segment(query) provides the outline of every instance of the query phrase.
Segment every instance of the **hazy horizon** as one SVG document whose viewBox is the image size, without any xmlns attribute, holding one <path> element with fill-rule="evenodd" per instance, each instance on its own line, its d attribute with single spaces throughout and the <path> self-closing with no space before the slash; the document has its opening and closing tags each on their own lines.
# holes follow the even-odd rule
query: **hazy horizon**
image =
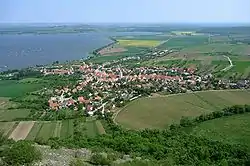
<svg viewBox="0 0 250 166">
<path fill-rule="evenodd" d="M 214 0 L 207 1 L 203 0 L 177 0 L 173 1 L 167 0 L 122 0 L 118 1 L 114 0 L 106 0 L 102 1 L 96 0 L 87 1 L 75 0 L 73 1 L 63 0 L 0 0 L 0 23 L 58 23 L 95 24 L 107 23 L 111 24 L 128 23 L 145 24 L 149 23 L 156 24 L 250 24 L 250 12 L 249 8 L 250 4 L 250 0 L 222 0 L 218 1 Z"/>
</svg>

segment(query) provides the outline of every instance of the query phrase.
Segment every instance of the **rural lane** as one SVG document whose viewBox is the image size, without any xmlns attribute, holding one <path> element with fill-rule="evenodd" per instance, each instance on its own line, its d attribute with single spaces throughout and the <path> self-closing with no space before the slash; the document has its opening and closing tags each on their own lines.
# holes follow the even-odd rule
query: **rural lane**
<svg viewBox="0 0 250 166">
<path fill-rule="evenodd" d="M 230 64 L 230 65 L 220 71 L 227 71 L 233 67 L 233 64 L 231 59 L 230 58 L 230 57 L 223 55 L 226 59 L 227 58 Z"/>
</svg>

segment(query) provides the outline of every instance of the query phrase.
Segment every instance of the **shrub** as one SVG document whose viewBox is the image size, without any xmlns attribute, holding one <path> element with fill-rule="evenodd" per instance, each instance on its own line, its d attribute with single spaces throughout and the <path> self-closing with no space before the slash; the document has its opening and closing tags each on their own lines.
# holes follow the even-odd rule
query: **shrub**
<svg viewBox="0 0 250 166">
<path fill-rule="evenodd" d="M 82 160 L 78 158 L 74 158 L 70 163 L 69 166 L 87 166 L 87 164 Z"/>
<path fill-rule="evenodd" d="M 11 165 L 20 165 L 29 164 L 33 162 L 34 161 L 41 159 L 41 153 L 33 146 L 29 142 L 25 141 L 18 141 L 8 148 L 5 149 L 3 153 L 3 160 L 6 164 Z"/>
<path fill-rule="evenodd" d="M 99 153 L 94 154 L 91 158 L 91 163 L 95 165 L 111 165 L 111 161 L 107 158 L 108 157 L 104 155 Z"/>
</svg>

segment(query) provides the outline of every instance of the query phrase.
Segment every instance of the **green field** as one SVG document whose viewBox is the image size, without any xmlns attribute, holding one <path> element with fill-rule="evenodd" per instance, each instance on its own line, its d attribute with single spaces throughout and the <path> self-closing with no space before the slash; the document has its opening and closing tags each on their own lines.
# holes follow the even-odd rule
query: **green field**
<svg viewBox="0 0 250 166">
<path fill-rule="evenodd" d="M 101 122 L 102 121 L 96 120 L 96 122 L 95 123 L 97 124 L 95 124 L 98 132 L 98 134 L 105 134 L 106 133 L 104 128 Z"/>
<path fill-rule="evenodd" d="M 229 52 L 236 55 L 247 55 L 249 54 L 250 46 L 245 44 L 234 44 L 216 43 L 217 44 L 211 43 L 213 44 L 199 45 L 198 45 L 186 48 L 183 49 L 182 52 L 189 53 L 206 53 L 211 52 L 209 53 L 222 52 Z"/>
<path fill-rule="evenodd" d="M 250 104 L 250 93 L 247 91 L 227 90 L 229 91 L 212 91 L 172 95 L 163 97 L 144 98 L 136 100 L 125 106 L 117 116 L 115 120 L 118 123 L 127 128 L 135 129 L 152 128 L 166 128 L 170 124 L 174 123 L 178 123 L 182 116 L 194 117 L 204 113 L 213 111 L 217 111 L 227 106 L 238 104 Z"/>
<path fill-rule="evenodd" d="M 36 138 L 42 138 L 43 140 L 47 140 L 51 137 L 53 137 L 53 133 L 56 126 L 56 122 L 44 122 L 37 135 Z"/>
<path fill-rule="evenodd" d="M 106 134 L 105 130 L 102 125 L 101 121 L 99 121 L 93 118 L 87 118 L 87 120 L 84 118 L 81 124 L 80 123 L 77 129 L 74 124 L 74 119 L 65 120 L 59 121 L 36 121 L 26 137 L 26 140 L 41 140 L 46 141 L 50 138 L 54 137 L 63 138 L 74 136 L 74 132 L 76 129 L 80 130 L 84 136 L 89 137 L 93 137 L 97 135 Z M 14 121 L 12 122 L 0 122 L 0 130 L 4 135 L 9 136 L 19 123 L 19 121 Z"/>
<path fill-rule="evenodd" d="M 0 122 L 0 132 L 4 134 L 2 135 L 9 136 L 10 134 L 14 129 L 17 125 L 17 122 Z"/>
<path fill-rule="evenodd" d="M 39 133 L 43 125 L 43 123 L 41 122 L 36 122 L 29 133 L 26 138 L 28 140 L 35 140 Z M 44 137 L 42 136 L 40 135 L 40 137 Z"/>
<path fill-rule="evenodd" d="M 62 123 L 60 135 L 60 137 L 67 138 L 65 137 L 69 137 L 73 135 L 73 120 L 63 120 Z"/>
<path fill-rule="evenodd" d="M 204 36 L 206 35 L 202 36 L 191 36 L 177 37 L 170 39 L 168 42 L 164 43 L 163 44 L 158 46 L 157 48 L 162 49 L 181 49 L 194 46 L 207 44 L 208 40 L 208 36 Z"/>
<path fill-rule="evenodd" d="M 0 100 L 0 121 L 12 121 L 16 119 L 17 118 L 24 118 L 28 116 L 30 112 L 30 110 L 24 109 L 11 109 L 15 107 L 16 107 L 17 104 L 13 102 L 12 102 L 8 100 L 10 99 L 1 97 Z"/>
<path fill-rule="evenodd" d="M 246 112 L 246 114 L 230 116 L 231 117 L 225 117 L 208 121 L 203 122 L 192 128 L 192 129 L 191 133 L 197 136 L 205 137 L 206 138 L 215 140 L 225 142 L 232 144 L 241 144 L 249 147 L 250 149 L 250 123 L 249 118 L 250 120 L 250 114 Z"/>
<path fill-rule="evenodd" d="M 1 80 L 0 83 L 0 97 L 19 97 L 26 94 L 27 92 L 31 92 L 39 89 L 42 88 L 42 84 L 38 83 L 25 83 L 17 81 L 11 80 Z"/>
</svg>

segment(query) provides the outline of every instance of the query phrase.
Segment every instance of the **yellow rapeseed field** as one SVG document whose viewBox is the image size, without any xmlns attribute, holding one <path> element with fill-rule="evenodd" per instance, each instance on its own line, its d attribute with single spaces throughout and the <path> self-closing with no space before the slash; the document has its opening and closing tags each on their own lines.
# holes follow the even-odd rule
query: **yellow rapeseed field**
<svg viewBox="0 0 250 166">
<path fill-rule="evenodd" d="M 118 40 L 119 44 L 125 47 L 127 46 L 131 46 L 144 47 L 154 47 L 160 44 L 161 41 L 153 40 Z"/>
</svg>

